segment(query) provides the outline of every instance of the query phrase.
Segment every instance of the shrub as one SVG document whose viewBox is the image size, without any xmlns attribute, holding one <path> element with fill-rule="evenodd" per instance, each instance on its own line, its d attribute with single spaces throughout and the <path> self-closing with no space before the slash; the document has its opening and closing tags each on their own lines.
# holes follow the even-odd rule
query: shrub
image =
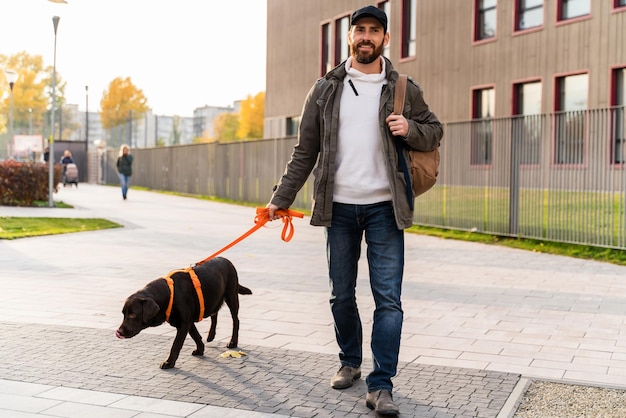
<svg viewBox="0 0 626 418">
<path fill-rule="evenodd" d="M 47 163 L 19 162 L 11 160 L 0 162 L 0 205 L 19 206 L 32 206 L 34 201 L 48 201 L 48 197 L 49 168 Z M 60 164 L 54 164 L 54 192 L 58 192 L 58 187 L 61 177 L 62 169 Z"/>
</svg>

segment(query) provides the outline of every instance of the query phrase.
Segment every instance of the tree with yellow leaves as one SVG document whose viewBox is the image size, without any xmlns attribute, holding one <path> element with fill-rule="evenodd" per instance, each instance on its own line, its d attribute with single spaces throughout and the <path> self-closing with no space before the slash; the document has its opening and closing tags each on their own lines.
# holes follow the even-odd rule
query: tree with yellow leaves
<svg viewBox="0 0 626 418">
<path fill-rule="evenodd" d="M 237 130 L 237 138 L 242 139 L 256 139 L 263 138 L 264 130 L 264 107 L 265 93 L 261 92 L 253 97 L 250 94 L 246 99 L 241 102 L 239 122 L 239 126 Z"/>
<path fill-rule="evenodd" d="M 101 109 L 100 118 L 104 129 L 110 129 L 126 123 L 131 119 L 135 120 L 143 118 L 148 109 L 147 100 L 142 91 L 132 84 L 130 77 L 123 78 L 119 77 L 111 81 L 108 89 L 103 94 L 100 104 Z"/>
<path fill-rule="evenodd" d="M 20 52 L 10 56 L 0 55 L 0 68 L 15 70 L 19 75 L 13 87 L 13 126 L 16 133 L 30 133 L 31 128 L 34 133 L 44 134 L 44 126 L 49 131 L 49 108 L 51 103 L 50 99 L 52 87 L 52 66 L 44 67 L 42 55 L 31 56 L 26 52 Z M 8 115 L 10 108 L 10 90 L 3 71 L 0 75 L 0 115 Z M 66 84 L 57 71 L 56 109 L 58 113 L 65 101 L 64 92 Z M 65 113 L 62 117 L 66 127 L 73 123 Z M 0 132 L 6 131 L 7 120 L 2 120 L 0 124 Z"/>
<path fill-rule="evenodd" d="M 215 134 L 214 141 L 217 142 L 233 142 L 238 140 L 237 133 L 240 118 L 238 114 L 234 113 L 222 113 L 215 118 L 213 125 L 213 129 Z"/>
</svg>

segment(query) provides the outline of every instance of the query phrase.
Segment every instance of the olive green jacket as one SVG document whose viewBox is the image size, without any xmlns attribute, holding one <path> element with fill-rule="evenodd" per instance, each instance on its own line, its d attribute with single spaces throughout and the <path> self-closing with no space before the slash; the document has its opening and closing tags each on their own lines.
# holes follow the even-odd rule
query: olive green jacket
<svg viewBox="0 0 626 418">
<path fill-rule="evenodd" d="M 289 208 L 295 199 L 298 192 L 307 180 L 312 171 L 314 175 L 313 202 L 311 220 L 311 225 L 322 226 L 331 226 L 335 166 L 340 100 L 346 74 L 344 62 L 333 69 L 315 83 L 308 94 L 303 107 L 298 135 L 298 140 L 282 177 L 274 189 L 270 203 L 284 209 Z M 383 143 L 387 172 L 389 179 L 395 218 L 398 229 L 409 228 L 413 222 L 413 212 L 409 200 L 410 186 L 408 189 L 402 169 L 399 163 L 395 141 L 403 140 L 392 135 L 384 119 L 393 112 L 393 93 L 398 74 L 393 68 L 390 61 L 385 58 L 387 84 L 383 89 L 380 100 L 379 123 Z M 420 86 L 411 81 L 407 85 L 405 104 L 403 114 L 409 122 L 409 135 L 404 139 L 411 148 L 423 151 L 430 151 L 439 146 L 443 133 L 442 125 L 437 118 L 429 109 L 423 98 L 423 92 Z M 407 148 L 403 150 L 405 161 L 409 161 Z"/>
</svg>

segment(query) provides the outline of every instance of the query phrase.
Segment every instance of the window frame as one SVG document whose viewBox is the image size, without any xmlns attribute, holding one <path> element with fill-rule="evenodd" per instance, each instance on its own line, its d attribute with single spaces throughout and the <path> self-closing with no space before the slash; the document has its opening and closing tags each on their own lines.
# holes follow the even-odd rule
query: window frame
<svg viewBox="0 0 626 418">
<path fill-rule="evenodd" d="M 544 84 L 542 78 L 530 78 L 528 79 L 513 81 L 512 86 L 512 130 L 511 137 L 513 138 L 521 132 L 518 143 L 520 152 L 519 159 L 520 164 L 528 166 L 540 164 L 541 160 L 542 141 L 546 124 L 543 112 L 543 96 Z M 539 104 L 540 108 L 538 113 L 525 113 L 525 110 L 520 110 L 521 92 L 523 87 L 532 84 L 539 84 L 541 89 L 540 93 Z"/>
<path fill-rule="evenodd" d="M 332 58 L 334 55 L 333 46 L 332 25 L 332 21 L 328 20 L 320 22 L 320 76 L 324 76 L 328 71 L 333 68 L 332 63 Z"/>
<path fill-rule="evenodd" d="M 514 33 L 526 33 L 543 29 L 545 25 L 545 0 L 541 0 L 541 5 L 523 9 L 521 4 L 526 0 L 515 0 L 515 9 L 513 26 L 514 28 Z M 534 26 L 526 28 L 520 28 L 520 21 L 523 13 L 531 10 L 535 10 L 540 8 L 542 12 L 541 24 Z"/>
<path fill-rule="evenodd" d="M 497 40 L 497 0 L 495 0 L 495 6 L 488 8 L 481 8 L 482 3 L 487 0 L 474 0 L 473 5 L 473 34 L 472 39 L 473 43 L 478 44 L 493 42 Z M 485 15 L 485 12 L 492 10 L 495 15 L 494 28 L 494 32 L 493 36 L 485 37 L 481 36 L 482 26 L 480 23 L 482 22 L 481 18 Z"/>
<path fill-rule="evenodd" d="M 626 163 L 626 64 L 615 66 L 610 68 L 610 133 L 611 143 L 610 150 L 611 154 L 610 159 L 612 165 L 622 165 Z M 617 94 L 619 89 L 621 89 L 621 94 Z"/>
<path fill-rule="evenodd" d="M 577 1 L 575 0 L 557 0 L 556 5 L 557 10 L 556 11 L 556 17 L 557 25 L 559 25 L 571 23 L 589 19 L 592 17 L 592 0 L 577 0 L 580 1 L 589 1 L 589 12 L 585 14 L 569 17 L 563 17 L 564 6 L 564 2 L 571 1 Z"/>
<path fill-rule="evenodd" d="M 285 131 L 286 136 L 297 136 L 300 123 L 301 115 L 297 115 L 299 116 L 287 117 L 285 120 L 286 124 Z"/>
<path fill-rule="evenodd" d="M 417 55 L 417 0 L 402 0 L 401 38 L 400 61 L 406 60 L 415 59 Z"/>
<path fill-rule="evenodd" d="M 556 74 L 553 79 L 554 93 L 554 122 L 553 153 L 552 161 L 555 166 L 567 167 L 574 166 L 581 166 L 586 163 L 587 153 L 587 144 L 589 124 L 588 120 L 589 108 L 589 89 L 590 73 L 587 69 L 575 72 Z M 586 75 L 587 77 L 585 109 L 579 109 L 567 110 L 563 109 L 562 98 L 565 93 L 563 90 L 564 84 L 567 78 L 581 75 Z M 573 130 L 575 135 L 580 135 L 580 138 L 569 139 Z M 577 130 L 576 124 L 582 124 L 582 128 Z"/>
<path fill-rule="evenodd" d="M 333 59 L 333 67 L 338 65 L 350 56 L 348 36 L 350 29 L 350 14 L 346 14 L 335 18 L 333 26 L 334 31 L 333 44 L 334 48 Z M 346 22 L 346 26 L 345 30 L 341 29 L 342 22 Z M 342 52 L 346 53 L 345 57 L 342 56 Z"/>
<path fill-rule="evenodd" d="M 470 165 L 475 167 L 486 166 L 491 166 L 493 162 L 494 150 L 494 124 L 496 104 L 495 105 L 496 95 L 495 84 L 475 86 L 471 88 L 471 127 L 470 150 Z M 489 107 L 493 108 L 493 115 L 482 115 L 482 111 L 478 114 L 478 109 L 482 110 L 484 103 L 482 102 L 483 93 L 489 90 L 492 90 L 492 102 Z"/>
</svg>

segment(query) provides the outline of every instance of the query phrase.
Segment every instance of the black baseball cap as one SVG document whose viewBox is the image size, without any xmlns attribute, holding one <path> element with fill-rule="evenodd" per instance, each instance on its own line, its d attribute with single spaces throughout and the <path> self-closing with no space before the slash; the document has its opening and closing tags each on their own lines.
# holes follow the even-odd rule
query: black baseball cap
<svg viewBox="0 0 626 418">
<path fill-rule="evenodd" d="M 378 20 L 382 25 L 386 34 L 387 30 L 387 17 L 385 12 L 381 9 L 370 5 L 357 10 L 352 14 L 351 19 L 351 25 L 355 25 L 356 21 L 364 17 L 372 17 Z"/>
</svg>

